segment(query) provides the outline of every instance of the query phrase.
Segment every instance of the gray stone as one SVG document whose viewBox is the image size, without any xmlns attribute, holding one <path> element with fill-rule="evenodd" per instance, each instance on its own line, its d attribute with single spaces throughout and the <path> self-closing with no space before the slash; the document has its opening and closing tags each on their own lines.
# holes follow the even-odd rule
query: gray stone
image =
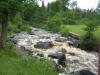
<svg viewBox="0 0 100 75">
<path fill-rule="evenodd" d="M 52 47 L 53 47 L 53 43 L 50 41 L 46 41 L 48 42 L 36 42 L 38 43 L 33 46 L 36 48 L 44 49 L 48 49 Z"/>
<path fill-rule="evenodd" d="M 67 40 L 68 39 L 63 37 L 59 37 L 55 39 L 55 41 L 60 42 L 66 42 Z"/>
<path fill-rule="evenodd" d="M 17 44 L 18 40 L 15 38 L 13 38 L 12 41 L 14 44 Z"/>
<path fill-rule="evenodd" d="M 56 48 L 56 53 L 61 52 L 62 53 L 66 53 L 66 49 L 65 49 L 61 47 L 62 48 Z"/>
<path fill-rule="evenodd" d="M 70 46 L 78 47 L 79 45 L 79 40 L 76 39 L 69 36 L 67 39 L 67 41 L 66 41 L 69 45 Z"/>
<path fill-rule="evenodd" d="M 38 52 L 37 55 L 37 56 L 44 57 L 44 54 L 42 52 Z"/>
<path fill-rule="evenodd" d="M 47 56 L 50 57 L 54 59 L 58 59 L 58 64 L 64 66 L 65 68 L 66 63 L 65 65 L 66 57 L 64 53 L 52 53 Z"/>
<path fill-rule="evenodd" d="M 82 69 L 84 70 L 81 70 L 74 72 L 75 74 L 80 75 L 97 75 L 95 74 L 89 70 Z"/>
<path fill-rule="evenodd" d="M 48 34 L 47 31 L 37 28 L 32 28 L 31 34 L 39 36 L 41 35 L 45 35 Z"/>
</svg>

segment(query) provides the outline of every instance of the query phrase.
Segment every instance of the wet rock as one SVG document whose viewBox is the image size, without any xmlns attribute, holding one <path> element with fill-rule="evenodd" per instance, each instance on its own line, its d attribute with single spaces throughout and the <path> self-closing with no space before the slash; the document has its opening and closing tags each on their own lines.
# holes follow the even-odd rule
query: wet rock
<svg viewBox="0 0 100 75">
<path fill-rule="evenodd" d="M 69 32 L 68 35 L 69 36 L 75 39 L 79 40 L 79 37 L 81 37 L 77 34 L 73 32 Z"/>
<path fill-rule="evenodd" d="M 49 57 L 59 59 L 65 54 L 60 52 L 58 53 L 51 53 L 47 56 Z"/>
<path fill-rule="evenodd" d="M 60 42 L 66 42 L 67 40 L 68 39 L 63 37 L 59 37 L 55 39 L 55 41 Z"/>
<path fill-rule="evenodd" d="M 66 62 L 65 64 L 66 58 L 65 54 L 63 54 L 60 58 L 59 56 L 58 63 L 58 64 L 64 67 L 66 67 Z"/>
<path fill-rule="evenodd" d="M 55 58 L 58 59 L 59 58 L 57 53 L 51 53 L 47 56 L 52 58 L 55 59 Z M 61 55 L 60 54 L 60 56 L 61 56 Z"/>
<path fill-rule="evenodd" d="M 15 44 L 17 44 L 18 40 L 14 38 L 13 37 L 12 42 Z"/>
<path fill-rule="evenodd" d="M 50 39 L 50 36 L 44 35 L 43 36 L 39 36 L 39 39 Z"/>
<path fill-rule="evenodd" d="M 60 52 L 65 54 L 66 53 L 66 49 L 65 49 L 61 47 L 62 48 L 57 48 L 55 49 L 56 53 Z"/>
<path fill-rule="evenodd" d="M 79 45 L 79 40 L 73 38 L 69 36 L 67 39 L 67 41 L 66 42 L 70 45 L 68 46 L 78 47 Z"/>
<path fill-rule="evenodd" d="M 47 31 L 37 28 L 32 28 L 31 34 L 34 35 L 41 36 L 39 35 L 44 35 L 48 34 Z"/>
<path fill-rule="evenodd" d="M 37 56 L 44 57 L 44 54 L 42 52 L 38 52 L 37 55 Z"/>
<path fill-rule="evenodd" d="M 36 48 L 44 49 L 48 49 L 52 47 L 53 47 L 53 45 L 51 41 L 47 41 L 45 42 L 36 42 L 38 43 L 33 46 Z"/>
<path fill-rule="evenodd" d="M 80 70 L 76 72 L 73 73 L 80 75 L 97 75 L 95 74 L 89 70 L 82 69 L 84 70 Z"/>
<path fill-rule="evenodd" d="M 62 65 L 64 68 L 66 66 L 65 61 L 66 61 L 66 57 L 64 53 L 51 53 L 53 54 L 49 54 L 48 57 L 50 57 L 54 59 L 58 59 L 58 65 Z"/>
</svg>

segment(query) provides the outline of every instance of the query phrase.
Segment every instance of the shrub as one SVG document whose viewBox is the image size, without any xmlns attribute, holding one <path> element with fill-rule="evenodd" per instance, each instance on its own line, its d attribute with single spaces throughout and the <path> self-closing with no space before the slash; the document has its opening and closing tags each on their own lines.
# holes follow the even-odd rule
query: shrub
<svg viewBox="0 0 100 75">
<path fill-rule="evenodd" d="M 46 29 L 50 31 L 59 32 L 60 27 L 63 22 L 63 19 L 61 14 L 60 13 L 56 13 L 56 15 L 49 19 L 48 18 L 47 25 L 48 26 L 45 26 Z"/>
<path fill-rule="evenodd" d="M 68 28 L 67 28 L 63 25 L 61 25 L 60 30 L 59 32 L 63 35 L 61 36 L 67 36 L 69 31 Z"/>
<path fill-rule="evenodd" d="M 86 32 L 86 33 L 81 39 L 81 46 L 83 49 L 90 50 L 94 50 L 96 43 L 96 38 L 93 33 L 96 29 L 97 25 L 97 22 L 95 21 L 90 21 L 92 22 L 88 22 L 86 25 L 86 28 L 84 29 Z"/>
<path fill-rule="evenodd" d="M 67 22 L 67 24 L 74 25 L 78 24 L 77 23 L 76 20 L 72 19 L 68 19 Z"/>
</svg>

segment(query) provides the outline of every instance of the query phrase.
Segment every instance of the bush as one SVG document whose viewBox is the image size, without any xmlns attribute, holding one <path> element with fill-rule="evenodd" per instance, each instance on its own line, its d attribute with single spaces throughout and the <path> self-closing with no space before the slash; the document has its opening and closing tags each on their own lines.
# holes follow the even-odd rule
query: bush
<svg viewBox="0 0 100 75">
<path fill-rule="evenodd" d="M 68 19 L 67 22 L 67 24 L 74 25 L 78 24 L 77 23 L 76 20 L 72 19 Z"/>
<path fill-rule="evenodd" d="M 80 23 L 83 24 L 87 24 L 89 20 L 88 18 L 84 18 L 80 20 Z"/>
<path fill-rule="evenodd" d="M 9 23 L 8 32 L 11 33 L 15 33 L 20 31 L 20 29 L 18 29 L 17 25 L 16 25 L 12 22 L 9 21 L 8 25 Z"/>
<path fill-rule="evenodd" d="M 61 14 L 60 13 L 56 13 L 56 15 L 49 19 L 48 18 L 47 25 L 46 24 L 45 29 L 49 30 L 50 31 L 59 32 L 60 27 L 63 22 L 63 19 Z"/>
<path fill-rule="evenodd" d="M 94 33 L 89 33 L 87 32 L 82 38 L 81 43 L 81 47 L 84 49 L 89 50 L 93 50 L 96 43 L 96 39 L 94 35 L 92 34 Z"/>
<path fill-rule="evenodd" d="M 62 35 L 63 36 L 67 36 L 69 31 L 68 28 L 66 28 L 63 24 L 60 28 L 60 31 L 59 31 Z"/>
<path fill-rule="evenodd" d="M 89 21 L 86 25 L 86 28 L 84 29 L 86 32 L 86 33 L 81 39 L 81 46 L 83 49 L 90 50 L 94 50 L 96 43 L 96 38 L 93 33 L 96 29 L 97 25 L 96 21 L 91 21 L 90 23 Z"/>
</svg>

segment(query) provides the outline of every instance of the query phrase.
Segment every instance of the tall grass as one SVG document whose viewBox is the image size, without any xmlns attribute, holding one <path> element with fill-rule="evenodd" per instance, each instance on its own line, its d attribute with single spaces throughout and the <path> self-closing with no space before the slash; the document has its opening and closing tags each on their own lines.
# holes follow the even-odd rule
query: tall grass
<svg viewBox="0 0 100 75">
<path fill-rule="evenodd" d="M 12 47 L 10 44 L 9 46 L 7 45 L 8 46 L 4 49 L 0 50 L 0 75 L 57 75 L 57 72 L 54 71 L 52 64 L 52 62 L 46 60 L 44 61 L 39 61 L 39 60 L 34 58 L 30 56 L 29 55 L 27 59 L 22 59 L 19 52 L 17 51 L 13 48 Z"/>
</svg>

